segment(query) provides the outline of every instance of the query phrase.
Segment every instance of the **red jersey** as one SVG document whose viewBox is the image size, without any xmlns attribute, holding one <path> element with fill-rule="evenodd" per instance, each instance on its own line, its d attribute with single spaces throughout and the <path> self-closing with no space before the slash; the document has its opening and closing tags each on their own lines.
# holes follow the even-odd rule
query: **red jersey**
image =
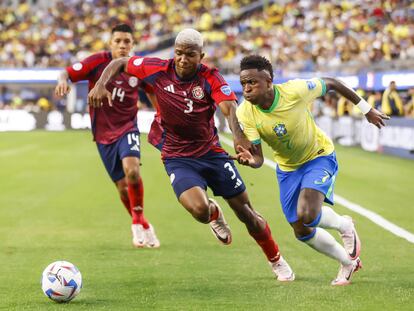
<svg viewBox="0 0 414 311">
<path fill-rule="evenodd" d="M 229 101 L 236 100 L 236 97 L 217 69 L 200 64 L 195 76 L 189 80 L 183 80 L 178 77 L 175 71 L 173 59 L 163 60 L 156 58 L 149 58 L 131 57 L 127 66 L 127 72 L 141 80 L 152 87 L 157 99 L 159 114 L 165 137 L 162 149 L 162 158 L 187 157 L 199 157 L 211 150 L 219 152 L 224 152 L 220 145 L 216 129 L 214 125 L 214 116 L 216 105 L 223 101 Z"/>
<path fill-rule="evenodd" d="M 108 144 L 112 143 L 128 132 L 138 130 L 137 123 L 138 79 L 126 73 L 120 73 L 107 83 L 106 88 L 112 95 L 113 107 L 110 107 L 106 98 L 103 102 L 103 106 L 99 108 L 89 107 L 93 135 L 96 142 L 103 144 Z M 76 82 L 82 80 L 89 80 L 89 90 L 91 90 L 100 77 L 103 71 L 112 60 L 111 52 L 101 52 L 92 55 L 80 62 L 74 64 L 66 68 L 71 81 Z"/>
</svg>

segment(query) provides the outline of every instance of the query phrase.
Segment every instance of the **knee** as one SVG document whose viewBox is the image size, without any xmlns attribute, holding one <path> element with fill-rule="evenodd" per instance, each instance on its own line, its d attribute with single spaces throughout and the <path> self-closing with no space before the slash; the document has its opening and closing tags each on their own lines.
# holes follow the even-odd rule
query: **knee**
<svg viewBox="0 0 414 311">
<path fill-rule="evenodd" d="M 315 230 L 314 228 L 310 228 L 305 226 L 296 226 L 292 229 L 294 229 L 294 234 L 296 238 L 300 241 L 305 242 L 313 237 Z"/>
<path fill-rule="evenodd" d="M 297 215 L 298 213 L 298 219 L 301 223 L 305 224 L 309 224 L 313 222 L 316 217 L 318 216 L 316 212 L 314 210 L 311 205 L 306 202 L 304 202 L 298 206 Z"/>
<path fill-rule="evenodd" d="M 208 223 L 210 219 L 209 210 L 209 204 L 205 202 L 199 201 L 201 202 L 193 202 L 187 209 L 196 220 L 202 223 Z"/>
<path fill-rule="evenodd" d="M 126 169 L 126 177 L 128 181 L 129 182 L 133 183 L 137 183 L 138 182 L 140 178 L 139 169 L 134 167 L 135 168 L 132 168 Z"/>
</svg>

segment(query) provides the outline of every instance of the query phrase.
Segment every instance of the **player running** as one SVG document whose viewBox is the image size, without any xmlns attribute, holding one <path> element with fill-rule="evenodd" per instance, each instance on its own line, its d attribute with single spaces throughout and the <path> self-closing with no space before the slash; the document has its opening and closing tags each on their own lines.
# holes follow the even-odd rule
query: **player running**
<svg viewBox="0 0 414 311">
<path fill-rule="evenodd" d="M 216 201 L 208 197 L 206 190 L 210 186 L 215 196 L 222 196 L 245 225 L 249 233 L 263 250 L 271 266 L 279 281 L 294 281 L 294 275 L 292 270 L 280 254 L 278 246 L 273 239 L 267 222 L 253 210 L 247 194 L 245 185 L 229 155 L 222 149 L 214 124 L 214 113 L 218 104 L 227 119 L 234 136 L 235 143 L 249 145 L 238 125 L 235 113 L 236 109 L 236 97 L 218 71 L 201 64 L 203 41 L 201 34 L 193 29 L 185 29 L 178 34 L 175 41 L 174 59 L 166 60 L 136 57 L 116 59 L 108 66 L 95 86 L 89 94 L 89 102 L 95 106 L 100 106 L 103 98 L 110 98 L 110 92 L 103 87 L 111 77 L 121 71 L 125 71 L 153 87 L 156 96 L 161 124 L 164 130 L 164 141 L 162 145 L 162 158 L 173 188 L 180 203 L 199 222 L 209 224 L 212 231 L 219 241 L 225 244 L 230 244 L 232 240 L 231 231 L 224 218 L 223 213 Z"/>
<path fill-rule="evenodd" d="M 276 172 L 279 185 L 281 206 L 287 220 L 291 225 L 297 238 L 316 250 L 340 262 L 340 270 L 332 285 L 349 285 L 352 274 L 362 267 L 359 259 L 361 244 L 351 217 L 338 215 L 332 208 L 322 205 L 324 201 L 333 205 L 333 188 L 338 169 L 333 143 L 316 125 L 308 108 L 310 103 L 330 90 L 335 90 L 355 104 L 365 115 L 368 121 L 380 128 L 385 125 L 383 120 L 390 118 L 373 108 L 355 92 L 336 79 L 330 78 L 303 80 L 292 80 L 282 84 L 273 85 L 273 71 L 271 63 L 264 57 L 255 55 L 245 57 L 241 62 L 240 80 L 245 100 L 237 109 L 237 117 L 243 128 L 244 133 L 255 146 L 250 151 L 239 145 L 237 156 L 239 163 L 256 168 L 261 167 L 264 161 L 261 144 L 262 139 L 273 149 L 277 167 Z M 344 246 L 340 245 L 325 229 L 336 229 L 341 235 Z"/>
<path fill-rule="evenodd" d="M 120 73 L 105 84 L 106 89 L 111 95 L 112 107 L 105 105 L 98 109 L 90 105 L 90 112 L 93 136 L 96 142 L 99 153 L 107 171 L 117 188 L 120 195 L 121 200 L 132 218 L 131 228 L 133 237 L 132 241 L 134 246 L 140 248 L 145 246 L 156 249 L 160 244 L 153 227 L 145 218 L 143 211 L 144 206 L 143 202 L 144 194 L 143 183 L 140 173 L 140 139 L 137 124 L 138 79 L 126 73 Z M 128 56 L 133 46 L 132 28 L 125 24 L 120 24 L 112 29 L 112 35 L 110 41 L 110 51 L 101 52 L 90 56 L 84 60 L 66 68 L 60 75 L 55 91 L 56 95 L 61 96 L 67 95 L 69 91 L 68 78 L 74 83 L 86 79 L 89 83 L 89 90 L 93 88 L 103 71 L 112 59 Z"/>
</svg>

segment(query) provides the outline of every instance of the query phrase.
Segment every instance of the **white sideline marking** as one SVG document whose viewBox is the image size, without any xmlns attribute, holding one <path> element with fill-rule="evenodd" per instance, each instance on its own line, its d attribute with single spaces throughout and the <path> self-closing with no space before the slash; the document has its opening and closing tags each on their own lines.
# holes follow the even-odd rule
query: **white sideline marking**
<svg viewBox="0 0 414 311">
<path fill-rule="evenodd" d="M 395 235 L 407 240 L 409 242 L 414 243 L 414 234 L 398 226 L 387 220 L 381 216 L 359 205 L 349 201 L 341 196 L 335 193 L 335 201 L 346 208 L 355 212 L 367 218 L 379 226 Z M 276 163 L 264 157 L 264 164 L 273 169 L 274 171 L 276 168 Z M 233 141 L 227 138 L 220 135 L 220 140 L 226 144 L 232 147 L 233 145 Z"/>
</svg>

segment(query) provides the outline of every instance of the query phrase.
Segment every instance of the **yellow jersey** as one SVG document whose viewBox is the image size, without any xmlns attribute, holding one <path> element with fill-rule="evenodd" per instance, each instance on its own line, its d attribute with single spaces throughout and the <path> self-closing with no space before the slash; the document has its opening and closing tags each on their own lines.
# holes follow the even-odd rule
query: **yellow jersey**
<svg viewBox="0 0 414 311">
<path fill-rule="evenodd" d="M 334 150 L 334 145 L 328 136 L 317 126 L 309 109 L 309 106 L 314 99 L 324 95 L 326 91 L 326 87 L 325 82 L 321 79 L 316 78 L 308 80 L 295 79 L 282 84 L 278 84 L 274 85 L 275 96 L 273 103 L 269 109 L 264 110 L 246 100 L 243 101 L 237 110 L 237 116 L 244 133 L 249 140 L 254 144 L 260 144 L 262 139 L 274 150 L 274 158 L 281 170 L 286 171 L 293 171 L 299 168 L 303 164 L 320 156 L 331 154 Z"/>
</svg>

